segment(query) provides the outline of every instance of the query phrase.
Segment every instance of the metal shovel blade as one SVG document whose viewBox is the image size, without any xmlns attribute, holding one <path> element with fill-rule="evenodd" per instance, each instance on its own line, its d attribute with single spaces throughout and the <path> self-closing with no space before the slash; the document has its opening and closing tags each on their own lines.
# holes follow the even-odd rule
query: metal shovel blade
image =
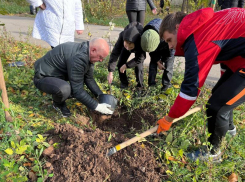
<svg viewBox="0 0 245 182">
<path fill-rule="evenodd" d="M 110 157 L 112 155 L 117 152 L 116 148 L 114 147 L 110 149 L 109 150 L 106 155 L 106 157 Z"/>
</svg>

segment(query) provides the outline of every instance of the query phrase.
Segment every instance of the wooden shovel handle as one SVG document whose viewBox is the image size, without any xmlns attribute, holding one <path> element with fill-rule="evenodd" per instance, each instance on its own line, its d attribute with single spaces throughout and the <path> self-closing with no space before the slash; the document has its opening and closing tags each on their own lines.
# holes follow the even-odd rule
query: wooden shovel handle
<svg viewBox="0 0 245 182">
<path fill-rule="evenodd" d="M 2 90 L 2 100 L 4 104 L 5 108 L 7 108 L 8 110 L 9 106 L 9 105 L 7 93 L 4 79 L 3 70 L 1 59 L 0 60 L 0 90 Z M 5 111 L 5 117 L 8 122 L 11 122 L 12 120 L 12 118 L 8 111 Z"/>
<path fill-rule="evenodd" d="M 157 131 L 158 127 L 158 125 L 154 127 L 134 137 L 116 146 L 116 149 L 119 150 L 120 150 L 134 143 L 151 134 Z M 173 123 L 178 121 L 198 111 L 202 109 L 203 105 L 200 105 L 192 109 L 187 112 L 182 116 L 173 120 Z"/>
</svg>

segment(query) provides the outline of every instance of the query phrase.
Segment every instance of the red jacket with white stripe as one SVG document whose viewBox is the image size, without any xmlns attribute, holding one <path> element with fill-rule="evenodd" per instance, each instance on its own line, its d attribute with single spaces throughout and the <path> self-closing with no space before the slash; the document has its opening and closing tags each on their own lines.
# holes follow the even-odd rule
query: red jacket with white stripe
<svg viewBox="0 0 245 182">
<path fill-rule="evenodd" d="M 177 37 L 176 56 L 185 56 L 185 71 L 184 80 L 182 83 L 180 92 L 169 112 L 169 116 L 173 118 L 177 118 L 185 114 L 193 104 L 197 98 L 211 68 L 213 64 L 223 63 L 229 67 L 234 72 L 241 68 L 245 68 L 245 9 L 239 8 L 232 8 L 214 12 L 212 8 L 204 8 L 187 15 L 182 21 L 179 27 Z"/>
</svg>

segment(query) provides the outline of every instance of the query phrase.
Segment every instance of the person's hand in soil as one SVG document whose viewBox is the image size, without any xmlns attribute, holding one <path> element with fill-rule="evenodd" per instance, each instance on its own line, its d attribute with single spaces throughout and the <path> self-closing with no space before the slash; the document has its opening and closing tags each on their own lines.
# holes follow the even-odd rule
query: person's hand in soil
<svg viewBox="0 0 245 182">
<path fill-rule="evenodd" d="M 168 131 L 170 128 L 172 124 L 172 122 L 174 118 L 168 117 L 170 116 L 166 116 L 162 118 L 163 119 L 158 120 L 157 124 L 159 125 L 157 130 L 157 134 L 161 133 L 163 131 Z"/>
<path fill-rule="evenodd" d="M 111 114 L 109 115 L 113 114 L 113 111 L 108 108 L 111 108 L 111 105 L 103 103 L 104 104 L 98 104 L 98 106 L 94 109 L 97 111 L 103 114 Z"/>
<path fill-rule="evenodd" d="M 120 72 L 123 73 L 124 73 L 127 68 L 126 64 L 125 64 L 120 68 Z"/>
<path fill-rule="evenodd" d="M 44 3 L 38 7 L 41 9 L 44 10 L 46 9 L 46 5 Z"/>
<path fill-rule="evenodd" d="M 83 33 L 83 30 L 76 30 L 77 34 L 80 35 Z"/>
<path fill-rule="evenodd" d="M 108 83 L 111 84 L 113 80 L 113 72 L 109 72 L 108 76 L 107 77 Z"/>
</svg>

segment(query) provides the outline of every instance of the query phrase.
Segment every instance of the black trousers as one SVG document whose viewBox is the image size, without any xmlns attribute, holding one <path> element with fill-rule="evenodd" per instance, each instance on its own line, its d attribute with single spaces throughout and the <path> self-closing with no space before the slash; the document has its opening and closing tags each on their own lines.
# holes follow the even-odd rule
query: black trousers
<svg viewBox="0 0 245 182">
<path fill-rule="evenodd" d="M 128 17 L 129 23 L 134 22 L 139 22 L 143 25 L 144 25 L 145 15 L 145 11 L 126 11 Z"/>
<path fill-rule="evenodd" d="M 174 60 L 174 55 L 175 51 L 173 50 L 171 50 L 170 53 L 170 57 L 167 57 L 161 60 L 165 63 L 165 69 L 162 76 L 162 85 L 165 86 L 171 86 L 171 82 L 173 74 Z M 152 86 L 156 85 L 156 80 L 155 82 L 157 71 L 157 63 L 156 61 L 152 61 L 152 57 L 150 63 L 149 68 L 148 85 L 148 86 Z M 149 55 L 151 56 L 151 52 Z"/>
<path fill-rule="evenodd" d="M 71 88 L 70 84 L 66 81 L 58 78 L 52 77 L 45 77 L 40 79 L 34 78 L 34 85 L 40 90 L 48 94 L 51 94 L 55 103 L 60 104 L 64 103 L 67 98 L 71 95 Z"/>
<path fill-rule="evenodd" d="M 234 128 L 233 121 L 233 109 L 245 102 L 245 69 L 240 69 L 234 73 L 229 69 L 227 69 L 223 76 L 219 80 L 215 86 L 212 91 L 212 95 L 209 100 L 206 106 L 207 110 L 206 112 L 208 117 L 208 130 L 211 135 L 208 140 L 214 147 L 214 148 L 218 148 L 220 146 L 222 139 L 226 134 L 227 131 Z"/>
<path fill-rule="evenodd" d="M 117 65 L 119 74 L 119 77 L 121 82 L 124 86 L 128 86 L 128 79 L 126 73 L 126 69 L 125 72 L 123 73 L 120 72 L 121 65 L 122 66 L 126 63 L 128 59 L 131 54 L 131 52 L 127 51 L 124 47 L 121 52 L 119 60 Z M 135 67 L 135 73 L 137 85 L 137 87 L 143 87 L 143 62 L 139 64 Z"/>
</svg>

